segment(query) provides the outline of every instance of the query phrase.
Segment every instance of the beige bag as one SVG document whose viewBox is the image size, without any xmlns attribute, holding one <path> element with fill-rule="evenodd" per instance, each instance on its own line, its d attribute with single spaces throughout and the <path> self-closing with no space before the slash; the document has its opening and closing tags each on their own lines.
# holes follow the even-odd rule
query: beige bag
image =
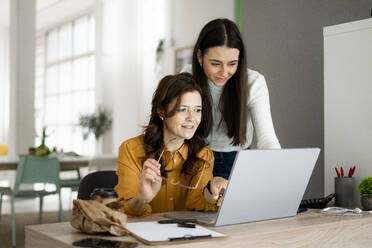
<svg viewBox="0 0 372 248">
<path fill-rule="evenodd" d="M 127 221 L 127 217 L 124 212 L 116 211 L 108 207 L 110 204 L 107 206 L 98 200 L 82 200 L 78 199 L 73 201 L 72 218 L 70 222 L 73 227 L 85 233 L 90 234 L 94 234 L 99 233 L 108 232 L 113 235 L 118 236 L 122 236 L 127 234 L 125 227 Z M 114 203 L 113 208 L 117 207 Z"/>
</svg>

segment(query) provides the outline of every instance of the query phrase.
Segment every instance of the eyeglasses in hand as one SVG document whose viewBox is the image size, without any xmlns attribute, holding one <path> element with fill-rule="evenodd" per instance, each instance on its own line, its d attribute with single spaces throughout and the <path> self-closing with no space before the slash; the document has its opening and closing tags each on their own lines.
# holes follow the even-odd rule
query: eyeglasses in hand
<svg viewBox="0 0 372 248">
<path fill-rule="evenodd" d="M 204 161 L 202 171 L 197 182 L 194 186 L 185 185 L 179 182 L 180 181 L 175 182 L 174 179 L 169 179 L 165 177 L 160 175 L 161 178 L 166 181 L 173 185 L 175 185 L 184 188 L 193 190 L 198 188 L 199 184 L 204 173 L 205 165 L 206 161 L 205 163 Z M 159 163 L 165 150 L 167 147 L 167 145 L 174 139 L 170 139 L 165 145 L 157 161 Z M 207 159 L 208 161 L 208 158 Z"/>
</svg>

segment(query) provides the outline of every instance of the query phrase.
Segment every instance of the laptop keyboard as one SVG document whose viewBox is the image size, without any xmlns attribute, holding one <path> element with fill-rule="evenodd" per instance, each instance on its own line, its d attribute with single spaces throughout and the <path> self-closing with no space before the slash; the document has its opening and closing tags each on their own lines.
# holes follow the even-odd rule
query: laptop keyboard
<svg viewBox="0 0 372 248">
<path fill-rule="evenodd" d="M 175 219 L 195 219 L 198 223 L 205 224 L 214 223 L 217 216 L 217 212 L 208 212 L 190 211 L 175 211 L 177 212 L 173 212 L 165 214 L 164 213 L 164 217 Z"/>
</svg>

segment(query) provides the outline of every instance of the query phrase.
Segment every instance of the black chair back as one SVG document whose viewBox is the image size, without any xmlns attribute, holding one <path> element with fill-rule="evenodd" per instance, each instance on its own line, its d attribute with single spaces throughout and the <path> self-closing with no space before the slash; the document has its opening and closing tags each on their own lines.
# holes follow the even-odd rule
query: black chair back
<svg viewBox="0 0 372 248">
<path fill-rule="evenodd" d="M 113 189 L 118 183 L 118 178 L 116 174 L 116 171 L 112 170 L 107 170 L 103 171 L 96 171 L 91 173 L 87 175 L 81 180 L 78 191 L 78 195 L 77 198 L 80 199 L 86 200 L 90 199 L 90 195 L 95 188 L 109 188 Z"/>
</svg>

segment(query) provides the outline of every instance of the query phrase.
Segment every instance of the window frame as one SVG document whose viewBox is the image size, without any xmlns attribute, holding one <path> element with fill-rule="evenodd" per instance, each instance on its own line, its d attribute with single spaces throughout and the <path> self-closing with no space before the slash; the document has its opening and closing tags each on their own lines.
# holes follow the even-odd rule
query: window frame
<svg viewBox="0 0 372 248">
<path fill-rule="evenodd" d="M 97 16 L 94 10 L 90 10 L 59 23 L 41 32 L 38 36 L 41 40 L 43 53 L 41 65 L 36 65 L 37 69 L 42 69 L 42 75 L 40 85 L 39 84 L 41 93 L 39 97 L 42 98 L 37 100 L 35 94 L 35 110 L 40 112 L 39 113 L 35 112 L 35 126 L 38 127 L 37 134 L 40 135 L 41 130 L 40 126 L 50 125 L 56 129 L 63 127 L 71 129 L 70 146 L 76 148 L 74 145 L 74 132 L 81 133 L 81 138 L 83 135 L 82 130 L 76 130 L 76 128 L 81 129 L 78 124 L 78 121 L 71 117 L 70 122 L 61 122 L 57 119 L 55 123 L 46 123 L 47 107 L 46 105 L 48 97 L 54 97 L 57 102 L 56 108 L 57 114 L 60 107 L 59 103 L 64 96 L 70 95 L 72 100 L 74 99 L 74 95 L 85 92 L 88 94 L 93 94 L 93 102 L 90 107 L 94 110 L 97 102 L 96 96 L 97 86 L 97 42 L 96 38 L 97 26 Z M 87 75 L 91 73 L 88 71 L 92 70 L 92 81 L 89 87 L 82 89 L 73 89 L 66 91 L 62 91 L 59 89 L 53 93 L 47 92 L 47 83 L 48 69 L 56 65 L 58 69 L 58 74 L 56 77 L 59 81 L 61 78 L 59 74 L 61 66 L 65 63 L 70 63 L 71 68 L 71 82 L 73 82 L 76 75 L 74 71 L 74 62 L 81 58 L 88 58 L 87 65 Z M 88 37 L 87 40 L 87 51 L 81 53 L 75 54 L 74 49 L 74 29 L 76 22 L 83 18 L 87 18 Z M 59 59 L 59 48 L 60 30 L 65 26 L 71 24 L 71 55 Z M 57 58 L 48 62 L 48 36 L 53 31 L 57 31 L 57 40 L 56 44 Z M 87 140 L 82 140 L 80 146 L 89 148 L 83 148 L 79 149 L 81 155 L 93 155 L 96 144 L 94 137 L 90 136 Z M 60 137 L 55 138 L 55 144 L 50 144 L 64 150 L 63 144 L 58 144 Z M 89 39 L 93 38 L 93 42 L 94 46 L 90 48 Z M 35 145 L 40 144 L 39 137 L 35 139 Z M 92 30 L 90 25 L 93 25 L 93 33 L 89 34 Z M 42 102 L 37 107 L 36 101 Z M 70 111 L 74 112 L 74 108 L 71 106 Z M 94 23 L 90 23 L 92 17 Z M 40 113 L 39 119 L 36 117 Z M 38 42 L 37 44 L 36 51 L 38 48 Z M 89 60 L 93 57 L 93 61 Z M 36 73 L 34 77 L 38 77 Z M 53 131 L 50 129 L 49 133 Z M 35 86 L 35 92 L 37 90 Z M 88 67 L 93 66 L 92 68 Z"/>
</svg>

